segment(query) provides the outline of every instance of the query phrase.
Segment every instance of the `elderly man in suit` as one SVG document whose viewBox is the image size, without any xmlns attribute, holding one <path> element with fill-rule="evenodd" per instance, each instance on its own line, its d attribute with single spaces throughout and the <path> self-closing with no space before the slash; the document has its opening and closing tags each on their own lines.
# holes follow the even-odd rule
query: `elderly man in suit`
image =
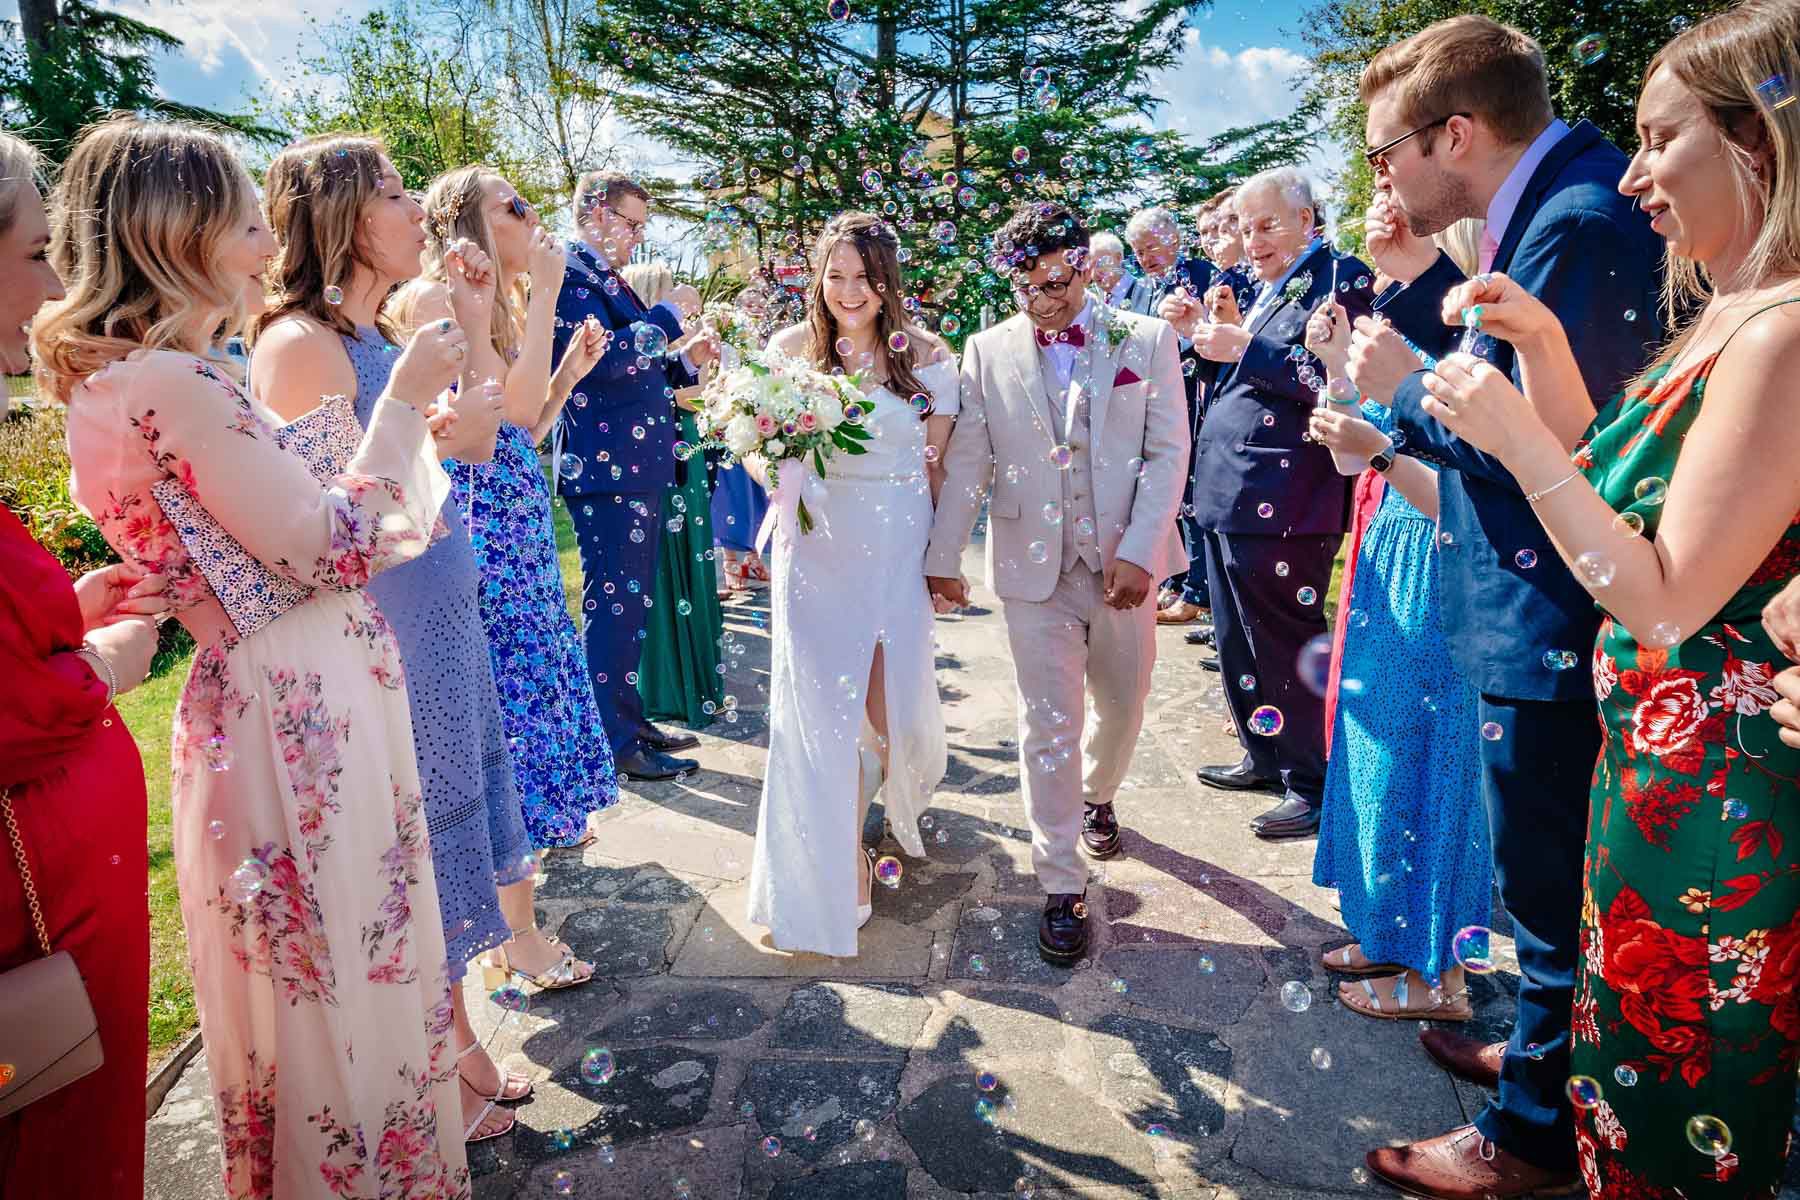
<svg viewBox="0 0 1800 1200">
<path fill-rule="evenodd" d="M 636 682 L 648 604 L 656 580 L 661 493 L 675 482 L 673 388 L 691 382 L 691 370 L 717 353 L 704 337 L 684 339 L 680 313 L 671 302 L 646 308 L 619 273 L 641 240 L 648 217 L 649 192 L 625 175 L 589 172 L 577 183 L 575 211 L 579 240 L 571 245 L 552 340 L 559 359 L 572 332 L 592 315 L 614 333 L 606 353 L 576 388 L 557 428 L 555 442 L 558 488 L 568 505 L 583 566 L 583 616 L 588 662 L 600 711 L 621 778 L 668 779 L 696 769 L 697 762 L 670 754 L 699 745 L 697 737 L 660 731 L 645 718 Z"/>
<path fill-rule="evenodd" d="M 1379 1177 L 1416 1196 L 1513 1195 L 1577 1183 L 1573 1117 L 1566 1092 L 1589 788 L 1601 737 L 1590 670 L 1561 667 L 1589 661 L 1600 618 L 1592 599 L 1561 562 L 1516 481 L 1499 462 L 1461 441 L 1424 412 L 1421 365 L 1399 335 L 1436 357 L 1451 352 L 1465 330 L 1445 326 L 1441 301 L 1465 277 L 1429 238 L 1464 217 L 1485 217 L 1480 267 L 1503 272 L 1553 310 L 1567 333 L 1592 404 L 1600 408 L 1641 369 L 1661 337 L 1658 302 L 1663 246 L 1642 213 L 1616 189 L 1628 159 L 1586 120 L 1571 127 L 1553 114 L 1541 48 L 1529 36 L 1484 17 L 1469 15 L 1444 20 L 1376 54 L 1359 82 L 1378 197 L 1366 225 L 1371 256 L 1394 284 L 1376 301 L 1381 319 L 1359 319 L 1348 371 L 1363 396 L 1391 405 L 1410 454 L 1439 463 L 1443 625 L 1457 666 L 1478 686 L 1481 725 L 1482 789 L 1491 828 L 1496 882 L 1514 928 L 1521 977 L 1511 1041 L 1493 1046 L 1439 1029 L 1420 1034 L 1428 1052 L 1449 1070 L 1499 1092 L 1472 1124 L 1416 1144 L 1371 1151 L 1367 1164 Z M 1512 347 L 1471 331 L 1468 348 L 1518 378 Z"/>
<path fill-rule="evenodd" d="M 1308 642 L 1327 633 L 1323 604 L 1336 551 L 1348 526 L 1350 480 L 1337 473 L 1329 453 L 1305 436 L 1317 393 L 1299 370 L 1306 320 L 1333 291 L 1334 263 L 1330 247 L 1315 236 L 1316 205 L 1307 178 L 1289 167 L 1253 175 L 1235 197 L 1250 263 L 1262 289 L 1241 324 L 1203 321 L 1203 301 L 1172 295 L 1160 310 L 1206 359 L 1223 364 L 1196 446 L 1193 486 L 1194 513 L 1202 528 L 1224 688 L 1245 754 L 1237 764 L 1199 768 L 1200 781 L 1219 788 L 1280 792 L 1281 802 L 1251 822 L 1253 833 L 1271 840 L 1316 832 L 1324 781 L 1324 701 L 1297 678 L 1297 661 Z M 1356 260 L 1342 260 L 1335 273 L 1353 278 L 1365 269 Z"/>
<path fill-rule="evenodd" d="M 963 351 L 961 409 L 943 458 L 945 476 L 924 566 L 932 595 L 954 604 L 967 602 L 959 562 L 989 487 L 988 582 L 1002 601 L 1019 695 L 1020 755 L 1035 872 L 1048 897 L 1039 932 L 1040 954 L 1055 965 L 1070 965 L 1087 950 L 1085 894 L 1088 871 L 1078 850 L 1103 859 L 1118 853 L 1121 832 L 1112 805 L 1139 738 L 1155 655 L 1154 582 L 1185 562 L 1172 522 L 1189 462 L 1176 337 L 1164 321 L 1095 304 L 1087 294 L 1089 237 L 1078 214 L 1057 203 L 1031 203 L 1020 208 L 996 236 L 997 267 L 1012 279 L 1020 313 L 970 339 Z M 1084 709 L 1091 696 L 1096 721 L 1083 737 Z"/>
<path fill-rule="evenodd" d="M 1118 235 L 1110 232 L 1092 234 L 1090 247 L 1092 267 L 1090 292 L 1103 303 L 1112 307 L 1142 314 L 1148 314 L 1152 308 L 1152 282 L 1132 273 L 1125 265 L 1125 245 Z"/>
</svg>

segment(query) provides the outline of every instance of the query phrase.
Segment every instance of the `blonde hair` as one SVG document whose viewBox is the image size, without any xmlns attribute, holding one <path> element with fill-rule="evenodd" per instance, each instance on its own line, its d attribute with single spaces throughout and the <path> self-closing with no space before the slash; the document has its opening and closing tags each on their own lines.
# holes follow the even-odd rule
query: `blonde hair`
<svg viewBox="0 0 1800 1200">
<path fill-rule="evenodd" d="M 1370 61 L 1359 80 L 1359 98 L 1366 105 L 1390 86 L 1395 88 L 1396 113 L 1408 128 L 1462 113 L 1480 118 L 1504 143 L 1513 144 L 1533 139 L 1554 118 L 1541 46 L 1528 35 L 1482 15 L 1464 14 L 1433 23 L 1412 36 L 1383 48 Z M 1420 131 L 1421 152 L 1429 156 L 1436 128 Z"/>
<path fill-rule="evenodd" d="M 676 280 L 672 270 L 665 262 L 651 261 L 627 265 L 618 272 L 646 307 L 653 307 L 668 297 L 676 286 Z"/>
<path fill-rule="evenodd" d="M 303 139 L 280 151 L 266 173 L 265 205 L 279 248 L 273 271 L 276 295 L 269 309 L 254 323 L 257 335 L 288 314 L 301 313 L 342 334 L 355 337 L 356 327 L 326 295 L 326 288 L 349 284 L 355 265 L 373 267 L 359 236 L 362 209 L 380 194 L 384 145 L 371 135 L 349 133 L 329 133 Z M 396 340 L 386 316 L 378 313 L 375 324 L 386 338 Z"/>
<path fill-rule="evenodd" d="M 1432 240 L 1452 261 L 1465 276 L 1473 276 L 1480 271 L 1480 239 L 1486 223 L 1483 218 L 1468 217 L 1458 220 L 1432 236 Z"/>
<path fill-rule="evenodd" d="M 445 256 L 452 241 L 466 237 L 489 256 L 497 277 L 500 269 L 498 254 L 488 221 L 483 183 L 490 179 L 505 184 L 504 177 L 491 168 L 477 163 L 445 173 L 432 182 L 424 198 L 427 241 L 421 278 L 439 283 L 447 283 Z M 525 273 L 518 274 L 508 292 L 497 295 L 490 319 L 490 341 L 504 362 L 512 363 L 523 340 L 527 294 Z M 405 288 L 395 300 L 403 324 L 410 325 L 410 312 L 418 293 L 416 288 Z"/>
<path fill-rule="evenodd" d="M 1800 104 L 1767 101 L 1762 89 L 1800 82 L 1800 7 L 1788 0 L 1748 0 L 1699 22 L 1667 43 L 1652 59 L 1644 74 L 1645 85 L 1659 68 L 1667 69 L 1699 100 L 1720 136 L 1723 152 L 1718 159 L 1730 173 L 1742 214 L 1739 223 L 1759 230 L 1735 280 L 1712 280 L 1698 262 L 1669 254 L 1664 285 L 1664 312 L 1672 329 L 1680 312 L 1697 312 L 1721 282 L 1732 287 L 1754 286 L 1770 279 L 1800 274 Z M 1693 332 L 1692 324 L 1670 341 L 1653 366 L 1676 357 Z M 1771 166 L 1766 175 L 1758 170 L 1758 153 L 1766 148 Z"/>
<path fill-rule="evenodd" d="M 0 131 L 0 237 L 9 233 L 18 216 L 19 198 L 25 186 L 30 185 L 35 192 L 41 194 L 43 189 L 42 160 L 38 151 L 31 144 L 12 134 Z"/>
<path fill-rule="evenodd" d="M 215 342 L 240 330 L 244 321 L 240 279 L 226 278 L 216 267 L 220 246 L 258 219 L 247 173 L 220 136 L 191 125 L 124 116 L 93 125 L 81 134 L 61 170 L 54 193 L 50 261 L 67 288 L 66 298 L 48 303 L 33 322 L 33 346 L 41 387 L 63 402 L 92 373 L 142 347 L 201 353 L 193 341 L 197 328 Z"/>
</svg>

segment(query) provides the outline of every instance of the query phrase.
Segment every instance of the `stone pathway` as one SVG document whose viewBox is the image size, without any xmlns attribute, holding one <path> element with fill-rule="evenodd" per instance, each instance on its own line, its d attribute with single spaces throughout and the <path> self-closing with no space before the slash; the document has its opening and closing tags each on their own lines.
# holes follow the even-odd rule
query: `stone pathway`
<svg viewBox="0 0 1800 1200">
<path fill-rule="evenodd" d="M 1346 939 L 1328 892 L 1310 884 L 1313 841 L 1265 845 L 1245 825 L 1267 800 L 1211 791 L 1192 780 L 1194 765 L 1233 760 L 1218 683 L 1175 629 L 1163 629 L 1145 732 L 1119 802 L 1125 852 L 1094 870 L 1088 894 L 1093 954 L 1073 971 L 1044 965 L 1034 943 L 1041 896 L 1031 875 L 1014 742 L 1015 695 L 1004 630 L 992 594 L 977 592 L 987 611 L 938 619 L 940 673 L 952 758 L 926 838 L 931 861 L 908 860 L 897 888 L 879 888 L 856 960 L 774 953 L 743 919 L 766 741 L 767 613 L 762 601 L 727 608 L 729 681 L 738 717 L 703 734 L 702 774 L 678 784 L 639 785 L 601 821 L 597 844 L 547 856 L 539 919 L 597 965 L 597 980 L 582 989 L 533 995 L 527 1012 L 504 1014 L 471 976 L 470 1000 L 497 1056 L 539 1081 L 512 1134 L 471 1150 L 478 1198 L 577 1196 L 705 1200 L 938 1200 L 950 1197 L 1295 1197 L 1389 1195 L 1360 1169 L 1368 1146 L 1441 1132 L 1475 1113 L 1485 1096 L 1434 1068 L 1416 1044 L 1417 1022 L 1375 1022 L 1343 1010 L 1314 952 Z M 186 1200 L 221 1196 L 204 1058 L 194 1063 L 150 1125 L 150 1197 Z M 1503 972 L 1473 980 L 1478 1035 L 1503 1034 L 1517 978 Z"/>
</svg>

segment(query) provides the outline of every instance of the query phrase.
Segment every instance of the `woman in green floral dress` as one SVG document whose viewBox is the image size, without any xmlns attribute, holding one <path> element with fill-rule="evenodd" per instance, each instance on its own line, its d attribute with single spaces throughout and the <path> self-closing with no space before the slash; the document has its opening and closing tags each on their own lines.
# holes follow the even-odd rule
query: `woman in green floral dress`
<svg viewBox="0 0 1800 1200">
<path fill-rule="evenodd" d="M 1758 620 L 1763 606 L 1800 570 L 1800 422 L 1793 409 L 1800 343 L 1800 107 L 1788 101 L 1787 80 L 1800 81 L 1800 7 L 1787 0 L 1750 0 L 1679 35 L 1651 63 L 1637 109 L 1642 144 L 1623 181 L 1669 244 L 1672 279 L 1703 308 L 1637 383 L 1594 420 L 1564 335 L 1549 312 L 1503 276 L 1477 277 L 1450 294 L 1446 320 L 1472 320 L 1518 347 L 1530 399 L 1490 366 L 1456 355 L 1427 378 L 1428 409 L 1461 437 L 1500 458 L 1526 491 L 1546 529 L 1606 614 L 1592 663 L 1605 740 L 1592 785 L 1570 1084 L 1579 1162 L 1589 1193 L 1611 1199 L 1775 1196 L 1787 1158 L 1800 1026 L 1800 750 L 1782 744 L 1768 710 L 1779 698 L 1770 680 L 1788 664 Z"/>
</svg>

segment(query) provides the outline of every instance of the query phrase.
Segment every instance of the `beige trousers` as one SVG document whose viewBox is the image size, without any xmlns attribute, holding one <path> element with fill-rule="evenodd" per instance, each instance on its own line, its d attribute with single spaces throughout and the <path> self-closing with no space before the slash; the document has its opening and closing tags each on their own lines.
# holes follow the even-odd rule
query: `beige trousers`
<svg viewBox="0 0 1800 1200">
<path fill-rule="evenodd" d="M 1019 743 L 1025 806 L 1032 834 L 1033 866 L 1047 894 L 1084 894 L 1089 872 L 1078 848 L 1084 805 L 1111 803 L 1127 770 L 1141 730 L 1155 655 L 1155 606 L 1151 599 L 1131 610 L 1118 610 L 1105 605 L 1101 575 L 1078 563 L 1061 575 L 1052 594 L 1042 602 L 1002 599 L 1019 697 Z M 1091 694 L 1095 721 L 1086 729 L 1086 699 Z"/>
</svg>

